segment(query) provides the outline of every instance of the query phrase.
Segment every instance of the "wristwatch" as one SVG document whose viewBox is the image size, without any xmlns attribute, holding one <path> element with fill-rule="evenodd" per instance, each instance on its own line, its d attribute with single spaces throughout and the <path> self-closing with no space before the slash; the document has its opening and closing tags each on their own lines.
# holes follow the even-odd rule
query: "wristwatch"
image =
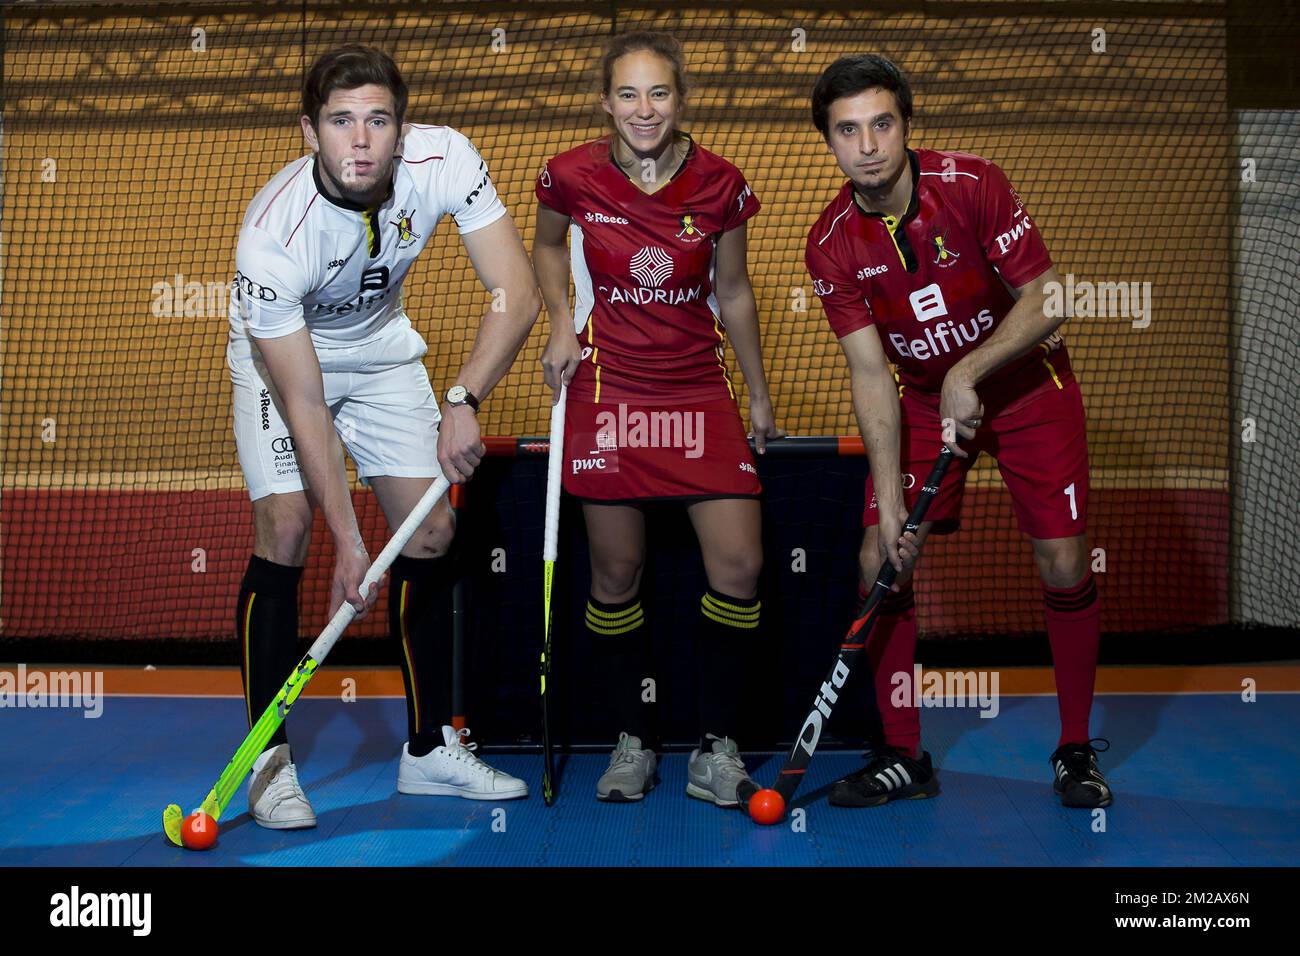
<svg viewBox="0 0 1300 956">
<path fill-rule="evenodd" d="M 458 384 L 451 387 L 446 394 L 446 400 L 449 406 L 468 405 L 473 411 L 477 412 L 480 404 L 478 399 L 463 385 Z"/>
</svg>

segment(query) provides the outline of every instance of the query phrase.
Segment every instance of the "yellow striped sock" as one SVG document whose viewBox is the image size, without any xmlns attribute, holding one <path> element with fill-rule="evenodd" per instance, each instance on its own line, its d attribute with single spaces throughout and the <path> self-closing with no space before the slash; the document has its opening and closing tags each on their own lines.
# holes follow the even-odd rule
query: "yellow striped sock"
<svg viewBox="0 0 1300 956">
<path fill-rule="evenodd" d="M 705 593 L 701 600 L 701 612 L 706 618 L 726 626 L 742 629 L 758 628 L 760 617 L 761 602 L 755 600 L 750 604 L 735 603 L 737 599 L 728 599 L 710 591 Z"/>
<path fill-rule="evenodd" d="M 609 611 L 597 606 L 590 598 L 586 610 L 586 623 L 589 630 L 599 634 L 610 636 L 626 633 L 640 626 L 644 621 L 644 614 L 639 599 L 628 606 Z"/>
</svg>

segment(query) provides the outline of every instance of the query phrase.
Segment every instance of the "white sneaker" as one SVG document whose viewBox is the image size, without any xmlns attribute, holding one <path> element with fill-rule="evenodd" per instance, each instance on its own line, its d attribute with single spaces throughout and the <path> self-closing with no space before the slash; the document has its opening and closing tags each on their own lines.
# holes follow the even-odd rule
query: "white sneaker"
<svg viewBox="0 0 1300 956">
<path fill-rule="evenodd" d="M 469 733 L 468 728 L 458 731 L 444 724 L 443 731 L 445 746 L 438 747 L 423 757 L 411 757 L 408 744 L 404 744 L 399 768 L 398 791 L 405 794 L 446 795 L 478 800 L 502 800 L 522 798 L 528 796 L 528 788 L 524 781 L 492 768 L 472 753 L 477 747 L 476 743 L 465 744 L 464 739 Z"/>
<path fill-rule="evenodd" d="M 262 753 L 254 763 L 248 787 L 248 805 L 256 824 L 271 829 L 295 829 L 316 827 L 317 818 L 298 780 L 295 765 L 289 760 L 290 749 L 288 744 L 281 744 Z"/>
</svg>

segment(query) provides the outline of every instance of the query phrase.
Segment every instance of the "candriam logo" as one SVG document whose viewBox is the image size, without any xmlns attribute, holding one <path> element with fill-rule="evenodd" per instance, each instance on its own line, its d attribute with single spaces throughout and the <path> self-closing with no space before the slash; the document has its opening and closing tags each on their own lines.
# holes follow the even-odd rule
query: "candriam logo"
<svg viewBox="0 0 1300 956">
<path fill-rule="evenodd" d="M 640 284 L 640 288 L 600 287 L 606 294 L 611 304 L 630 303 L 644 305 L 653 303 L 672 305 L 681 305 L 700 300 L 703 286 L 698 285 L 690 289 L 674 289 L 661 287 L 673 276 L 674 264 L 672 257 L 663 248 L 646 246 L 639 250 L 629 261 L 629 273 Z"/>
<path fill-rule="evenodd" d="M 663 248 L 647 246 L 638 251 L 630 260 L 630 274 L 643 286 L 658 287 L 673 274 L 673 262 L 671 257 Z"/>
</svg>

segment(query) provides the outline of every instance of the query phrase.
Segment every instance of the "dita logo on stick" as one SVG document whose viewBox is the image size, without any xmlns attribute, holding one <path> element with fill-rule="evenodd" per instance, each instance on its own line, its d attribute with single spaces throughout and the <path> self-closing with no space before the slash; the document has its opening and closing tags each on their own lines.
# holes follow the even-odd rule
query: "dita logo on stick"
<svg viewBox="0 0 1300 956">
<path fill-rule="evenodd" d="M 841 661 L 837 661 L 830 680 L 823 683 L 815 700 L 814 710 L 810 712 L 800 732 L 799 743 L 810 757 L 816 749 L 822 730 L 824 717 L 829 718 L 831 714 L 831 706 L 838 701 L 838 690 L 842 689 L 850 673 L 848 667 Z"/>
</svg>

